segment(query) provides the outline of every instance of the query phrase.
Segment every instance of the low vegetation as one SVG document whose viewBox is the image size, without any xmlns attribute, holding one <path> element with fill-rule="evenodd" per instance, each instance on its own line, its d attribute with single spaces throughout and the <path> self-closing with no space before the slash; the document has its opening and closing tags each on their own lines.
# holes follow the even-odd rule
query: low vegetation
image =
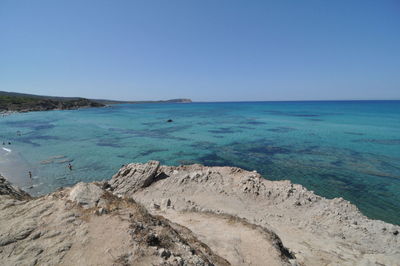
<svg viewBox="0 0 400 266">
<path fill-rule="evenodd" d="M 37 111 L 42 111 L 60 109 L 58 110 L 75 109 L 89 107 L 100 107 L 104 106 L 104 104 L 83 98 L 66 98 L 44 97 L 40 97 L 9 95 L 0 95 L 0 111 L 16 111 L 20 112 Z"/>
</svg>

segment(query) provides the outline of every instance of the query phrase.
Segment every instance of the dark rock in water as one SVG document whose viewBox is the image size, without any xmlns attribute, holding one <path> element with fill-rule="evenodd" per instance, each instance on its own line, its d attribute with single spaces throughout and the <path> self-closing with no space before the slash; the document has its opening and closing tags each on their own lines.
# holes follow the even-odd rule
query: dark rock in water
<svg viewBox="0 0 400 266">
<path fill-rule="evenodd" d="M 168 119 L 167 122 L 169 123 L 174 121 L 172 119 Z"/>
</svg>

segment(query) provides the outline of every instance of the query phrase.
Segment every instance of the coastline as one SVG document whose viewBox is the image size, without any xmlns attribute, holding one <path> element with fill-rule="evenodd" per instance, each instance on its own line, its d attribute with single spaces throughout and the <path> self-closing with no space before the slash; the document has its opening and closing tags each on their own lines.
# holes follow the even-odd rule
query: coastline
<svg viewBox="0 0 400 266">
<path fill-rule="evenodd" d="M 34 110 L 36 109 L 19 111 L 17 110 L 0 110 L 0 117 L 4 117 L 15 114 L 26 113 L 37 112 L 58 111 L 79 110 L 87 109 L 100 108 L 110 108 L 115 105 L 124 104 L 134 104 L 132 105 L 141 104 L 172 104 L 176 103 L 183 104 L 195 103 L 191 101 L 176 102 L 172 101 L 139 101 L 135 102 L 125 102 L 107 103 L 102 106 L 85 106 L 81 107 L 63 108 L 58 108 L 42 110 Z"/>
<path fill-rule="evenodd" d="M 11 110 L 13 111 L 5 110 L 0 110 L 0 116 L 4 117 L 15 114 L 29 113 L 34 112 L 39 112 L 58 111 L 63 111 L 80 110 L 84 109 L 101 108 L 108 108 L 112 106 L 110 105 L 105 105 L 103 106 L 93 107 L 89 106 L 83 107 L 78 107 L 63 109 L 65 108 L 58 108 L 43 110 L 25 110 L 21 111 Z"/>
<path fill-rule="evenodd" d="M 93 249 L 100 244 L 92 234 L 91 228 L 103 233 L 111 231 L 109 248 L 113 250 L 121 249 L 118 243 L 125 241 L 127 236 L 137 236 L 130 240 L 136 243 L 151 243 L 142 247 L 142 252 L 127 257 L 128 261 L 147 258 L 158 261 L 156 265 L 184 256 L 174 247 L 157 242 L 145 242 L 150 237 L 136 232 L 148 232 L 153 224 L 165 224 L 175 225 L 175 233 L 185 240 L 189 236 L 196 241 L 201 241 L 203 247 L 208 247 L 208 254 L 216 254 L 208 258 L 216 265 L 227 265 L 224 261 L 237 265 L 245 265 L 250 264 L 261 265 L 268 261 L 268 265 L 319 265 L 323 264 L 344 265 L 395 265 L 400 259 L 400 226 L 389 224 L 382 221 L 369 219 L 360 213 L 356 206 L 341 198 L 329 199 L 319 196 L 299 185 L 287 181 L 272 181 L 262 178 L 259 174 L 234 167 L 209 167 L 201 165 L 164 166 L 155 160 L 144 164 L 132 163 L 122 167 L 111 179 L 100 182 L 80 183 L 37 198 L 31 199 L 17 189 L 12 189 L 7 183 L 0 184 L 0 197 L 5 197 L 0 203 L 7 203 L 10 197 L 20 197 L 26 200 L 5 208 L 1 208 L 0 222 L 8 221 L 6 228 L 0 227 L 0 244 L 6 241 L 12 241 L 11 248 L 56 242 L 58 238 L 42 238 L 48 227 L 57 228 L 60 236 L 69 235 L 71 231 L 78 232 L 86 227 L 90 230 L 85 234 L 74 233 L 74 241 L 62 252 L 67 259 L 76 258 L 79 243 L 84 243 L 87 234 L 94 240 L 86 243 Z M 145 214 L 154 217 L 151 223 L 141 222 L 140 230 L 133 232 L 123 228 L 135 228 L 135 220 Z M 34 257 L 39 261 L 49 258 L 59 258 L 50 248 Z M 65 225 L 62 220 L 48 219 L 55 213 L 56 217 L 71 217 L 73 211 L 73 229 Z M 28 235 L 18 239 L 19 230 L 28 230 L 20 225 L 19 218 L 30 224 Z M 111 222 L 112 217 L 126 215 L 130 212 L 137 213 L 122 219 L 113 220 L 112 228 L 106 225 Z M 80 255 L 88 261 L 95 259 L 86 252 Z M 11 230 L 6 239 L 2 238 L 2 230 Z M 3 259 L 10 262 L 19 257 L 13 255 Z M 13 214 L 26 206 L 22 216 Z M 136 212 L 136 204 L 140 204 L 141 215 Z M 187 228 L 183 232 L 176 226 Z M 11 229 L 11 219 L 16 226 Z M 138 245 L 124 246 L 129 249 Z M 188 261 L 194 258 L 185 256 Z M 110 263 L 102 261 L 99 265 Z M 241 241 L 234 241 L 240 236 Z M 29 235 L 40 237 L 29 238 Z M 104 220 L 108 223 L 98 223 Z M 196 254 L 202 254 L 199 249 Z M 37 211 L 42 207 L 44 211 Z M 122 221 L 129 221 L 128 225 Z"/>
<path fill-rule="evenodd" d="M 0 175 L 6 177 L 10 182 L 19 187 L 25 190 L 28 189 L 34 185 L 32 181 L 29 177 L 28 172 L 31 171 L 35 174 L 35 171 L 26 161 L 21 155 L 14 150 L 3 147 L 0 147 Z"/>
<path fill-rule="evenodd" d="M 112 104 L 129 104 L 152 103 L 192 103 L 191 99 L 181 98 L 167 100 L 151 101 L 121 101 L 101 99 L 90 99 L 79 97 L 66 97 L 48 96 L 28 94 L 12 92 L 0 91 L 0 114 L 4 113 L 7 114 L 14 111 L 19 112 L 46 111 L 53 110 L 74 110 L 84 108 L 89 108 L 106 107 Z"/>
<path fill-rule="evenodd" d="M 17 111 L 12 111 L 0 110 L 0 116 L 3 117 L 11 115 L 17 113 L 21 113 Z"/>
</svg>

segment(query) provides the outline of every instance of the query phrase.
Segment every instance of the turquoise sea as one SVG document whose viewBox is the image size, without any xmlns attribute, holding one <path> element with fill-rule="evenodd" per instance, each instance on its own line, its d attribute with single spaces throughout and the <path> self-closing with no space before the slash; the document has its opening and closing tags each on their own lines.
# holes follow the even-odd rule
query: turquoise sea
<svg viewBox="0 0 400 266">
<path fill-rule="evenodd" d="M 266 178 L 274 180 L 287 179 L 301 184 L 320 195 L 330 198 L 340 196 L 356 204 L 365 215 L 400 225 L 400 101 L 347 101 L 342 102 L 252 102 L 230 103 L 156 104 L 116 105 L 108 108 L 24 113 L 0 117 L 0 141 L 6 142 L 0 148 L 0 172 L 16 184 L 36 195 L 50 192 L 62 186 L 69 186 L 80 181 L 90 181 L 108 179 L 125 163 L 158 160 L 164 164 L 173 165 L 195 163 L 236 166 L 250 170 L 256 170 Z M 71 172 L 67 167 L 69 161 L 74 168 Z M 29 178 L 28 171 L 32 171 L 33 179 Z M 169 118 L 174 122 L 168 123 Z"/>
</svg>

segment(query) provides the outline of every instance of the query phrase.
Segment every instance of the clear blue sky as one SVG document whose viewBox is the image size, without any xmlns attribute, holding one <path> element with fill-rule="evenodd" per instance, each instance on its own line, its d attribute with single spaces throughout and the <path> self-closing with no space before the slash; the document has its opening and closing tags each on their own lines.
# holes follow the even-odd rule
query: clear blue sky
<svg viewBox="0 0 400 266">
<path fill-rule="evenodd" d="M 259 0 L 194 0 L 130 1 L 38 0 L 32 1 L 0 0 L 0 90 L 52 95 L 132 100 L 163 99 L 186 97 L 199 101 L 294 100 L 340 99 L 400 99 L 400 0 L 337 0 L 331 1 Z"/>
</svg>

